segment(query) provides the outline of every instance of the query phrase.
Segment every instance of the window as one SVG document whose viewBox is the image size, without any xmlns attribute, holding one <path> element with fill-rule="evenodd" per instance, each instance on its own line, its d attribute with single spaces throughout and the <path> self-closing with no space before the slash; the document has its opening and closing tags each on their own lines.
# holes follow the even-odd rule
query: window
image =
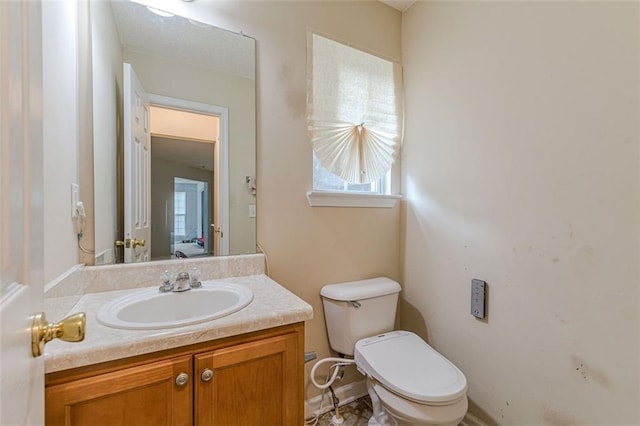
<svg viewBox="0 0 640 426">
<path fill-rule="evenodd" d="M 323 166 L 314 153 L 313 158 L 313 185 L 314 189 L 322 190 L 341 191 L 363 192 L 367 193 L 386 194 L 390 193 L 390 172 L 388 172 L 382 177 L 373 182 L 365 183 L 350 183 L 342 179 L 336 175 L 330 172 Z"/>
<path fill-rule="evenodd" d="M 174 192 L 174 235 L 182 236 L 186 235 L 186 192 Z"/>
<path fill-rule="evenodd" d="M 402 135 L 402 78 L 401 65 L 309 32 L 308 49 L 307 117 L 309 133 L 313 149 L 313 191 L 337 191 L 353 193 L 390 194 L 390 170 L 399 152 Z"/>
</svg>

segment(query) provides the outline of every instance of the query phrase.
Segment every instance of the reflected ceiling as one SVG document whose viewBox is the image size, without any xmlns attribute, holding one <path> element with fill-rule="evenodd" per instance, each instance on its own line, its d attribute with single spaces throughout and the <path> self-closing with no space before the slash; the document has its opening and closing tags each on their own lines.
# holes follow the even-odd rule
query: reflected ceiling
<svg viewBox="0 0 640 426">
<path fill-rule="evenodd" d="M 110 2 L 111 4 L 121 42 L 125 50 L 167 58 L 218 71 L 251 79 L 255 78 L 254 40 L 247 37 L 240 37 L 235 33 L 217 28 L 187 19 L 174 19 L 155 15 L 149 20 L 150 14 L 145 6 L 127 1 Z"/>
</svg>

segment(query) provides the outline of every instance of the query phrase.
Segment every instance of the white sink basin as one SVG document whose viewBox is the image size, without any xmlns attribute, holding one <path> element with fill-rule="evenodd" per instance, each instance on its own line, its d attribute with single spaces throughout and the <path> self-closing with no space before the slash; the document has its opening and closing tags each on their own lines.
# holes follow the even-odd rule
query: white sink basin
<svg viewBox="0 0 640 426">
<path fill-rule="evenodd" d="M 179 327 L 204 322 L 223 317 L 243 309 L 253 300 L 253 292 L 246 287 L 231 283 L 209 282 L 202 282 L 202 288 L 181 292 L 172 292 L 162 293 L 156 288 L 149 288 L 125 296 L 105 304 L 98 310 L 96 317 L 99 323 L 110 327 L 124 329 L 159 329 Z"/>
</svg>

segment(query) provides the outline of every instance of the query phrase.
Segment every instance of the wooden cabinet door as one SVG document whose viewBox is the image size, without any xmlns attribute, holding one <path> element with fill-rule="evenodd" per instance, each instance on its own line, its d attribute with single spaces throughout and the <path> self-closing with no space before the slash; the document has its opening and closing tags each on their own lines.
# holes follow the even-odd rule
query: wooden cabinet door
<svg viewBox="0 0 640 426">
<path fill-rule="evenodd" d="M 291 333 L 196 355 L 195 360 L 195 424 L 199 426 L 211 425 L 222 426 L 246 426 L 250 425 L 273 426 L 299 426 L 303 423 L 302 402 L 302 355 L 298 356 L 298 334 Z M 202 375 L 207 369 L 213 371 L 213 377 L 207 381 L 203 380 Z"/>
<path fill-rule="evenodd" d="M 182 356 L 176 358 L 128 368 L 87 378 L 50 386 L 45 389 L 45 409 L 47 426 L 60 425 L 115 426 L 119 425 L 126 426 L 161 425 L 186 426 L 192 424 L 192 394 L 193 384 L 191 356 Z M 176 384 L 176 377 L 182 373 L 188 374 L 188 381 L 183 385 Z"/>
</svg>

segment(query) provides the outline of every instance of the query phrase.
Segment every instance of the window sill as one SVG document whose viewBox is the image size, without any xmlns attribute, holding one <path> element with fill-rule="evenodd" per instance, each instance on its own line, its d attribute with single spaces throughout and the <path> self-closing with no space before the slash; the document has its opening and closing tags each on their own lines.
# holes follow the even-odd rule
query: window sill
<svg viewBox="0 0 640 426">
<path fill-rule="evenodd" d="M 306 194 L 310 207 L 346 207 L 369 208 L 391 208 L 395 206 L 397 202 L 402 197 L 399 195 L 386 195 L 369 193 L 353 192 L 331 191 L 310 191 Z"/>
</svg>

